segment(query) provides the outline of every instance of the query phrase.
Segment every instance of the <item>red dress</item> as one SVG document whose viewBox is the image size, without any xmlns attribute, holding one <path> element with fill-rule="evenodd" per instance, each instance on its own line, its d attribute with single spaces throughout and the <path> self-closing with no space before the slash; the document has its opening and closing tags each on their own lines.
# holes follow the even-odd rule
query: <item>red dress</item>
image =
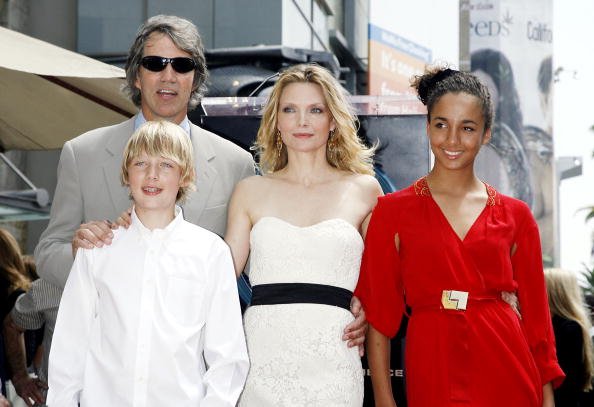
<svg viewBox="0 0 594 407">
<path fill-rule="evenodd" d="M 494 407 L 542 407 L 542 384 L 552 382 L 556 387 L 564 376 L 557 362 L 554 339 L 547 301 L 538 229 L 529 209 L 523 202 L 497 193 L 492 187 L 486 186 L 489 197 L 485 207 L 462 241 L 456 234 L 431 195 L 425 177 L 408 188 L 380 199 L 373 213 L 367 233 L 360 277 L 355 294 L 362 301 L 369 323 L 386 336 L 392 337 L 397 333 L 406 303 L 412 310 L 407 332 L 405 356 L 405 375 L 409 407 L 457 406 Z M 518 317 L 510 306 L 500 298 L 501 291 L 516 291 L 519 299 L 522 318 Z M 468 293 L 466 310 L 448 308 L 464 308 L 464 293 Z M 395 246 L 396 233 L 400 242 L 398 252 Z M 514 244 L 517 250 L 511 255 Z"/>
</svg>

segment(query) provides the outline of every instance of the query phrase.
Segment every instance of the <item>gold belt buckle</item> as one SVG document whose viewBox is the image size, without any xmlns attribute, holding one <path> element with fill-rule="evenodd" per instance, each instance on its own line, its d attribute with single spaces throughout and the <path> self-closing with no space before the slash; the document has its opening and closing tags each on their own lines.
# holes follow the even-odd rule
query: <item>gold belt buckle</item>
<svg viewBox="0 0 594 407">
<path fill-rule="evenodd" d="M 441 302 L 443 309 L 454 310 L 466 310 L 468 298 L 469 293 L 464 291 L 450 290 L 443 290 L 442 295 Z"/>
</svg>

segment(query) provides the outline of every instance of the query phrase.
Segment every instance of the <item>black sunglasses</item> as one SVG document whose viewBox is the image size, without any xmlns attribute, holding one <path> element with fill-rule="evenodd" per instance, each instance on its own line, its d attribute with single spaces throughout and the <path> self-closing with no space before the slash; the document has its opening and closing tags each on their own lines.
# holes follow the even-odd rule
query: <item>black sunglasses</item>
<svg viewBox="0 0 594 407">
<path fill-rule="evenodd" d="M 166 68 L 167 64 L 171 63 L 172 68 L 178 73 L 186 73 L 194 70 L 196 66 L 195 61 L 190 58 L 186 57 L 178 57 L 170 58 L 158 56 L 146 56 L 141 59 L 141 65 L 149 71 L 158 72 L 162 71 Z"/>
</svg>

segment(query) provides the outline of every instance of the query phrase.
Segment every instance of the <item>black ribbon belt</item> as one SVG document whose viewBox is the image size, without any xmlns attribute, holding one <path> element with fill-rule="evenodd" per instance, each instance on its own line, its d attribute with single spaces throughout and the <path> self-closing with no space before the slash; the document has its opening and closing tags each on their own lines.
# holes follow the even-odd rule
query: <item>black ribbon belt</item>
<svg viewBox="0 0 594 407">
<path fill-rule="evenodd" d="M 274 284 L 266 284 L 256 285 L 252 287 L 252 296 L 251 305 L 271 305 L 278 304 L 309 303 L 322 304 L 335 306 L 350 310 L 350 303 L 353 293 L 346 289 L 339 287 L 319 284 L 299 283 L 278 283 Z"/>
</svg>

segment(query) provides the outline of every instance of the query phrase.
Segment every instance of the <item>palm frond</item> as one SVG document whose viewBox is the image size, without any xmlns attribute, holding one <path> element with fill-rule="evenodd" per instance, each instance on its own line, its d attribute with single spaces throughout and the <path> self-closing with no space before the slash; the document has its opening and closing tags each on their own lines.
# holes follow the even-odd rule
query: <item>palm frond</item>
<svg viewBox="0 0 594 407">
<path fill-rule="evenodd" d="M 586 286 L 583 286 L 584 294 L 587 294 L 594 295 L 594 267 L 589 267 L 584 262 L 583 265 L 584 269 L 580 272 L 584 278 L 586 283 L 587 283 Z"/>
<path fill-rule="evenodd" d="M 594 218 L 594 206 L 587 206 L 579 208 L 574 212 L 577 214 L 579 212 L 587 211 L 589 213 L 587 213 L 585 218 L 585 222 L 587 222 L 593 218 Z"/>
</svg>

